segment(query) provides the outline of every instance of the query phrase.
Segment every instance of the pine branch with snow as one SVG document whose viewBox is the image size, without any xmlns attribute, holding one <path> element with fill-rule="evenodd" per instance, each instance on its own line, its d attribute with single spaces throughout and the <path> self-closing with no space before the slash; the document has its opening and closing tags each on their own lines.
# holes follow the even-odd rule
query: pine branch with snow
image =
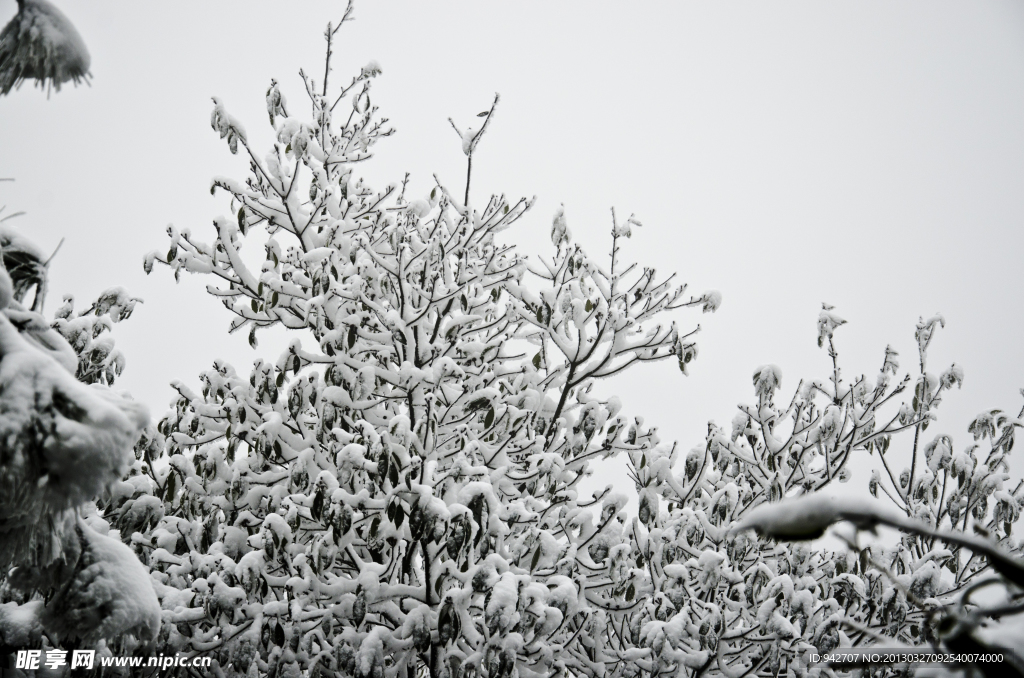
<svg viewBox="0 0 1024 678">
<path fill-rule="evenodd" d="M 65 15 L 47 0 L 18 0 L 18 12 L 0 32 L 0 95 L 5 95 L 17 88 L 26 80 L 34 80 L 42 88 L 60 90 L 61 86 L 70 81 L 76 84 L 89 79 L 90 56 L 79 33 Z"/>
<path fill-rule="evenodd" d="M 64 365 L 45 353 L 19 332 L 8 313 L 0 313 L 0 454 L 0 561 L 9 566 L 41 548 L 48 554 L 49 520 L 66 510 L 91 499 L 124 473 L 134 442 L 148 417 L 143 407 L 102 387 L 89 387 L 77 381 Z"/>
<path fill-rule="evenodd" d="M 98 383 L 90 386 L 75 378 L 82 365 L 98 358 L 95 346 L 85 351 L 94 336 L 92 318 L 123 317 L 135 301 L 119 290 L 104 295 L 91 310 L 89 336 L 84 346 L 72 347 L 64 338 L 70 335 L 59 313 L 55 330 L 40 314 L 21 305 L 27 292 L 35 288 L 33 308 L 42 309 L 48 262 L 34 246 L 15 231 L 5 226 L 0 233 L 3 256 L 0 268 L 0 466 L 0 646 L 20 649 L 60 640 L 95 646 L 102 642 L 122 643 L 126 637 L 152 641 L 159 629 L 160 609 L 147 570 L 121 541 L 95 532 L 87 522 L 105 529 L 105 522 L 95 514 L 94 498 L 118 483 L 133 459 L 132 450 L 149 418 L 144 407 Z M 81 361 L 75 350 L 88 354 Z"/>
</svg>

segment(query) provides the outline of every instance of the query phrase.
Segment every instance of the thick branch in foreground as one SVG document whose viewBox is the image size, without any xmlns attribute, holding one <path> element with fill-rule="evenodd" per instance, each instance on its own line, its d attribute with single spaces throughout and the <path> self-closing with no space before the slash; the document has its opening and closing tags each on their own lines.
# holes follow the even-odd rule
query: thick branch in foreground
<svg viewBox="0 0 1024 678">
<path fill-rule="evenodd" d="M 820 492 L 814 494 L 758 507 L 732 528 L 733 532 L 752 529 L 765 536 L 787 541 L 809 540 L 822 536 L 828 527 L 842 521 L 848 521 L 863 529 L 872 529 L 879 525 L 886 525 L 911 534 L 937 539 L 968 548 L 987 557 L 992 567 L 1014 584 L 1024 587 L 1024 562 L 1005 553 L 995 544 L 983 538 L 936 528 L 896 512 L 875 501 L 854 497 L 838 497 L 831 493 Z"/>
</svg>

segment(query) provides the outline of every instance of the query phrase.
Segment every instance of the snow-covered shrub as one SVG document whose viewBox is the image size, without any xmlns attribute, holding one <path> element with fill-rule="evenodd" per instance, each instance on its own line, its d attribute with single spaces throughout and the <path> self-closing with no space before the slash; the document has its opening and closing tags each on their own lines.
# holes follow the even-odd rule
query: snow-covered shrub
<svg viewBox="0 0 1024 678">
<path fill-rule="evenodd" d="M 683 455 L 664 449 L 630 456 L 637 486 L 653 508 L 645 513 L 642 500 L 635 547 L 649 565 L 636 585 L 648 602 L 630 626 L 641 645 L 636 668 L 623 669 L 625 674 L 646 676 L 689 668 L 711 675 L 814 673 L 823 669 L 806 665 L 808 654 L 850 645 L 913 646 L 940 644 L 940 622 L 965 599 L 960 596 L 1004 568 L 998 552 L 986 553 L 971 532 L 991 535 L 995 548 L 1019 555 L 1019 547 L 1009 539 L 1022 499 L 1022 484 L 1010 483 L 1006 458 L 1021 422 L 996 410 L 982 415 L 969 426 L 976 442 L 958 451 L 949 435 L 924 436 L 946 391 L 964 379 L 956 365 L 938 375 L 927 371 L 927 349 L 941 316 L 918 323 L 919 374 L 898 379 L 897 353 L 887 347 L 879 374 L 847 381 L 842 376 L 832 334 L 845 322 L 827 307 L 819 320 L 819 345 L 827 347 L 834 368 L 828 381 L 801 382 L 791 398 L 780 399 L 781 369 L 771 365 L 758 368 L 752 378 L 757 401 L 740 407 L 729 431 L 711 423 L 705 443 Z M 832 552 L 811 549 L 802 541 L 819 537 L 831 524 L 845 520 L 867 529 L 882 521 L 904 532 L 896 543 L 881 540 Z M 851 465 L 872 470 L 866 489 L 876 499 L 854 498 L 838 490 Z M 890 444 L 901 432 L 905 446 Z M 899 403 L 902 394 L 912 395 L 910 402 Z"/>
<path fill-rule="evenodd" d="M 691 332 L 681 332 L 664 314 L 682 306 L 716 306 L 718 293 L 696 296 L 624 261 L 622 248 L 633 220 L 613 217 L 611 263 L 602 265 L 571 240 L 562 212 L 553 220 L 551 257 L 529 262 L 497 236 L 525 214 L 531 201 L 494 196 L 481 204 L 460 199 L 440 183 L 423 196 L 407 200 L 404 183 L 374 190 L 355 176 L 356 163 L 368 158 L 374 143 L 391 132 L 370 103 L 371 82 L 381 68 L 372 62 L 336 94 L 304 77 L 313 119 L 295 118 L 276 82 L 265 98 L 277 141 L 264 156 L 251 147 L 244 129 L 215 101 L 212 124 L 233 151 L 248 155 L 252 174 L 244 181 L 218 177 L 212 184 L 231 198 L 231 216 L 218 218 L 207 242 L 187 230 L 170 229 L 170 246 L 144 262 L 211 276 L 220 283 L 207 288 L 232 313 L 231 331 L 247 331 L 254 347 L 261 329 L 276 325 L 296 335 L 276 362 L 258 360 L 247 374 L 219 361 L 201 376 L 201 390 L 174 383 L 180 397 L 138 450 L 136 474 L 106 509 L 107 518 L 154 570 L 166 614 L 161 639 L 167 648 L 209 654 L 227 674 L 299 675 L 322 670 L 363 678 L 421 670 L 434 676 L 597 675 L 622 657 L 605 646 L 621 613 L 638 606 L 622 494 L 581 497 L 577 489 L 591 461 L 629 450 L 642 455 L 657 442 L 653 433 L 621 413 L 618 399 L 595 396 L 592 383 L 641 361 L 676 360 L 683 371 L 696 354 Z M 485 127 L 481 127 L 464 147 L 471 158 Z"/>
</svg>

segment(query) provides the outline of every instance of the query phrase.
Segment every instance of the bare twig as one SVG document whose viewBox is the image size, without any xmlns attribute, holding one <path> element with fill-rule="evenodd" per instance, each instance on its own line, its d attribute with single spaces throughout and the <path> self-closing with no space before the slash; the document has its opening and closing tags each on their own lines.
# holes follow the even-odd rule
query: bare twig
<svg viewBox="0 0 1024 678">
<path fill-rule="evenodd" d="M 334 36 L 345 22 L 353 20 L 351 16 L 353 9 L 353 0 L 349 0 L 345 11 L 342 18 L 337 25 L 332 27 L 332 23 L 328 23 L 325 33 L 325 37 L 327 44 L 327 49 L 325 63 L 325 74 L 323 84 L 323 91 L 322 96 L 326 98 L 328 86 L 328 78 L 330 70 L 330 62 L 332 55 L 332 41 Z"/>
</svg>

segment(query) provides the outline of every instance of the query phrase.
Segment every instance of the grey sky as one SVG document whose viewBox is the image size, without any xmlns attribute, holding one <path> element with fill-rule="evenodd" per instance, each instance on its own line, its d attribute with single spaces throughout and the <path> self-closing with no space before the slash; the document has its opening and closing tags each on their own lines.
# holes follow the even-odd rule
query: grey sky
<svg viewBox="0 0 1024 678">
<path fill-rule="evenodd" d="M 750 375 L 762 363 L 780 364 L 789 393 L 801 377 L 826 378 L 829 359 L 816 345 L 815 321 L 823 300 L 851 323 L 836 334 L 847 376 L 877 372 L 887 343 L 897 349 L 905 368 L 916 362 L 912 331 L 919 316 L 942 312 L 948 323 L 934 341 L 930 368 L 938 373 L 955 360 L 967 373 L 963 389 L 946 400 L 938 429 L 952 433 L 958 448 L 967 442 L 966 424 L 983 407 L 1019 411 L 1024 383 L 1022 254 L 1024 245 L 1024 5 L 1018 2 L 859 2 L 555 3 L 401 2 L 364 0 L 356 5 L 356 22 L 343 29 L 332 78 L 346 80 L 371 58 L 384 68 L 371 97 L 398 130 L 363 171 L 377 186 L 412 172 L 411 193 L 429 192 L 433 173 L 455 188 L 463 187 L 465 158 L 447 117 L 464 126 L 500 91 L 503 103 L 476 156 L 473 192 L 479 202 L 491 192 L 539 197 L 514 238 L 529 252 L 544 251 L 552 214 L 564 202 L 570 228 L 592 254 L 608 250 L 609 207 L 642 220 L 626 254 L 690 283 L 695 293 L 717 287 L 725 298 L 718 314 L 680 313 L 683 326 L 701 322 L 700 355 L 689 378 L 665 363 L 612 383 L 627 407 L 688 448 L 701 442 L 708 418 L 728 424 L 738 402 L 752 400 Z M 18 181 L 0 184 L 0 204 L 30 213 L 12 223 L 47 250 L 68 239 L 53 265 L 50 310 L 70 291 L 83 304 L 108 286 L 123 285 L 146 302 L 116 333 L 129 365 L 121 384 L 162 416 L 172 378 L 191 382 L 220 355 L 246 373 L 254 356 L 243 336 L 227 338 L 228 313 L 202 291 L 205 280 L 184 278 L 178 287 L 165 269 L 145 277 L 141 261 L 147 250 L 164 248 L 168 222 L 208 241 L 210 219 L 227 211 L 227 201 L 208 192 L 213 175 L 244 176 L 245 166 L 209 128 L 210 95 L 219 96 L 261 150 L 272 140 L 263 97 L 271 76 L 281 82 L 294 108 L 303 106 L 299 68 L 322 80 L 323 26 L 341 15 L 343 2 L 125 2 L 58 0 L 92 50 L 93 85 L 46 95 L 27 87 L 0 100 L 0 174 Z M 0 0 L 0 23 L 15 13 L 15 0 Z"/>
</svg>

